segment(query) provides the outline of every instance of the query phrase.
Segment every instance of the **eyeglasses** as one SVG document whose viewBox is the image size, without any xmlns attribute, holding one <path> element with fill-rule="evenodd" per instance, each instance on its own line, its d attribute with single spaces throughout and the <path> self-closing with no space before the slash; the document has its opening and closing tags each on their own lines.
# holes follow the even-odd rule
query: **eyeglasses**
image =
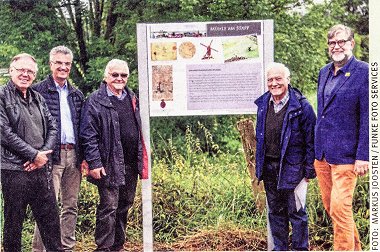
<svg viewBox="0 0 380 252">
<path fill-rule="evenodd" d="M 118 74 L 120 73 L 108 73 L 114 78 L 118 78 L 120 76 L 122 78 L 127 78 L 128 76 L 128 74 L 122 73 Z"/>
<path fill-rule="evenodd" d="M 22 74 L 26 73 L 27 75 L 31 75 L 35 76 L 36 74 L 36 72 L 29 69 L 24 69 L 22 68 L 20 69 L 13 67 L 18 73 Z"/>
<path fill-rule="evenodd" d="M 351 41 L 349 40 L 339 40 L 337 41 L 328 41 L 328 45 L 330 48 L 334 48 L 336 45 L 337 43 L 339 47 L 343 47 L 347 41 Z"/>
<path fill-rule="evenodd" d="M 71 67 L 72 63 L 73 62 L 68 62 L 54 61 L 50 61 L 53 63 L 61 67 L 62 66 L 64 65 L 68 67 Z"/>
</svg>

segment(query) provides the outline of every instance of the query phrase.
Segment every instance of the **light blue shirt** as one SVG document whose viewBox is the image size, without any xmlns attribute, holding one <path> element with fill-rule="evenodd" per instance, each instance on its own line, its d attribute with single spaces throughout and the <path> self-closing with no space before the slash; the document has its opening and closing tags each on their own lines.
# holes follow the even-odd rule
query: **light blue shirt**
<svg viewBox="0 0 380 252">
<path fill-rule="evenodd" d="M 57 90 L 59 94 L 60 108 L 61 133 L 61 144 L 75 144 L 75 138 L 73 125 L 72 120 L 71 113 L 68 101 L 68 91 L 67 82 L 61 87 L 57 84 L 59 83 L 55 83 Z"/>
<path fill-rule="evenodd" d="M 281 99 L 279 103 L 277 104 L 274 102 L 273 96 L 270 97 L 270 102 L 272 102 L 273 100 L 274 109 L 275 113 L 278 113 L 286 104 L 289 100 L 289 91 L 287 91 L 285 96 Z"/>
</svg>

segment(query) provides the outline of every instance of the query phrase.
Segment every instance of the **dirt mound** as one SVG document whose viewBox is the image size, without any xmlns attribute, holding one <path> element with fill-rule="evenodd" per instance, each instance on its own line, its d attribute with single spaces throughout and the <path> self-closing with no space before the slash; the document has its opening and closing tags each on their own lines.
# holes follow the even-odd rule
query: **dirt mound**
<svg viewBox="0 0 380 252">
<path fill-rule="evenodd" d="M 164 244 L 156 242 L 154 244 L 154 251 L 259 251 L 266 250 L 266 238 L 258 232 L 253 231 L 231 230 L 215 230 L 210 231 L 203 231 L 196 234 L 187 236 L 177 242 L 170 244 Z M 127 243 L 125 247 L 128 251 L 142 251 L 141 245 Z"/>
</svg>

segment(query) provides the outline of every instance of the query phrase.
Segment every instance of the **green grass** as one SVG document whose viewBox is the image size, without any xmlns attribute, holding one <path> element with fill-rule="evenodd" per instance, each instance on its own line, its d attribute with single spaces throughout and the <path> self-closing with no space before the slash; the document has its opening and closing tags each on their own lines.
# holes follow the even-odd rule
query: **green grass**
<svg viewBox="0 0 380 252">
<path fill-rule="evenodd" d="M 170 139 L 166 148 L 166 156 L 154 160 L 153 171 L 153 181 L 154 231 L 155 241 L 167 243 L 172 243 L 180 241 L 189 233 L 196 233 L 202 230 L 211 230 L 221 226 L 244 230 L 248 229 L 258 231 L 266 235 L 266 211 L 261 211 L 255 206 L 251 188 L 249 176 L 243 156 L 242 150 L 234 154 L 219 151 L 210 153 L 202 151 L 202 144 L 198 137 L 194 135 L 189 126 L 184 137 L 185 153 L 179 154 L 176 147 L 172 145 Z M 310 244 L 314 249 L 332 250 L 333 233 L 331 221 L 324 210 L 319 191 L 317 180 L 315 179 L 310 182 L 307 196 L 310 234 Z M 353 203 L 354 215 L 360 234 L 364 250 L 369 250 L 369 222 L 368 175 L 358 180 Z M 213 145 L 212 134 L 208 132 L 211 136 L 209 145 Z"/>
<path fill-rule="evenodd" d="M 230 152 L 221 148 L 214 141 L 214 133 L 206 128 L 201 122 L 192 127 L 188 126 L 184 135 L 177 134 L 175 138 L 163 139 L 160 143 L 158 153 L 153 150 L 152 182 L 153 198 L 153 224 L 155 244 L 161 247 L 165 245 L 168 249 L 175 245 L 208 232 L 208 239 L 212 239 L 214 232 L 220 234 L 229 230 L 241 230 L 243 237 L 249 229 L 261 235 L 256 238 L 265 240 L 266 234 L 266 210 L 258 208 L 255 204 L 255 196 L 252 192 L 249 175 L 246 166 L 242 148 Z M 320 196 L 317 180 L 313 179 L 309 184 L 307 200 L 309 219 L 310 241 L 312 248 L 322 250 L 332 250 L 333 233 L 330 219 L 325 213 Z M 76 251 L 85 251 L 94 247 L 95 212 L 98 201 L 97 188 L 84 180 L 81 186 L 77 232 L 78 247 Z M 368 175 L 363 178 L 359 178 L 355 193 L 353 206 L 355 219 L 363 244 L 363 250 L 369 250 L 369 216 Z M 142 244 L 142 232 L 141 187 L 139 183 L 134 205 L 130 212 L 130 219 L 127 231 L 128 235 L 128 242 L 137 245 Z M 28 211 L 28 219 L 24 222 L 23 241 L 23 251 L 31 251 L 31 244 L 34 226 L 30 211 Z M 223 237 L 215 237 L 215 241 L 206 241 L 214 245 L 221 241 Z"/>
</svg>

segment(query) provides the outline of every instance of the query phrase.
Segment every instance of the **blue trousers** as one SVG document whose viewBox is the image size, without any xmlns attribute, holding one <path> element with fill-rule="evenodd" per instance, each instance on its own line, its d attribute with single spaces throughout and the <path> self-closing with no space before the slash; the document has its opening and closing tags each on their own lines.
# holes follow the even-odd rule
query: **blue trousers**
<svg viewBox="0 0 380 252">
<path fill-rule="evenodd" d="M 268 208 L 268 216 L 270 227 L 270 231 L 272 235 L 274 246 L 273 251 L 285 251 L 289 250 L 289 222 L 291 223 L 292 229 L 291 245 L 293 251 L 298 251 L 300 250 L 305 251 L 309 249 L 308 238 L 308 217 L 306 212 L 306 208 L 301 207 L 297 212 L 295 199 L 294 190 L 278 190 L 277 187 L 279 164 L 279 162 L 265 162 L 265 170 L 263 179 L 264 181 L 264 186 L 266 193 Z"/>
</svg>

